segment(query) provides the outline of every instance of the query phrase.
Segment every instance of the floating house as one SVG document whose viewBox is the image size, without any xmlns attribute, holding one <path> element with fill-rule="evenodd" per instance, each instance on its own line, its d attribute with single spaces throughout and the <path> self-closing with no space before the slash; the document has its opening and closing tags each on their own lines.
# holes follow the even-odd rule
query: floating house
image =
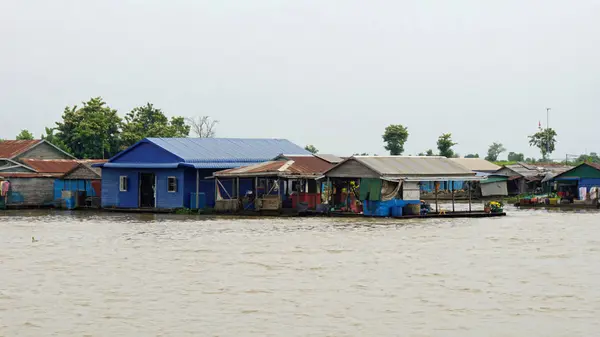
<svg viewBox="0 0 600 337">
<path fill-rule="evenodd" d="M 162 209 L 214 207 L 217 193 L 225 193 L 215 189 L 215 180 L 209 179 L 214 172 L 269 161 L 283 153 L 294 155 L 309 155 L 310 153 L 301 147 L 283 139 L 246 139 L 224 138 L 146 138 L 109 159 L 107 163 L 95 165 L 102 168 L 102 207 L 107 208 L 140 209 Z M 230 195 L 234 190 L 232 185 L 223 184 Z M 241 191 L 248 188 L 240 186 Z"/>
<path fill-rule="evenodd" d="M 23 167 L 22 159 L 75 159 L 74 157 L 52 144 L 44 140 L 5 140 L 0 142 L 0 172 L 32 172 L 32 170 L 26 167 Z"/>
<path fill-rule="evenodd" d="M 547 175 L 554 176 L 572 168 L 561 164 L 528 164 L 519 162 L 515 164 L 505 165 L 495 172 L 493 174 L 507 177 L 507 189 L 509 195 L 516 195 L 539 192 L 539 193 L 543 192 L 542 182 L 546 177 Z"/>
<path fill-rule="evenodd" d="M 73 161 L 74 157 L 52 144 L 44 140 L 5 140 L 0 143 L 0 174 L 10 187 L 4 198 L 4 203 L 8 206 L 17 206 L 36 207 L 51 206 L 55 205 L 53 196 L 54 186 L 54 180 L 59 178 L 67 172 L 47 172 L 43 169 L 31 167 L 27 160 L 62 160 Z"/>
<path fill-rule="evenodd" d="M 598 190 L 600 187 L 600 164 L 592 163 L 583 163 L 564 172 L 553 177 L 552 180 L 555 184 L 555 189 L 561 198 L 584 200 L 598 200 Z"/>
<path fill-rule="evenodd" d="M 220 171 L 213 174 L 217 190 L 216 210 L 234 212 L 239 210 L 242 205 L 243 210 L 270 211 L 280 211 L 284 209 L 302 210 L 309 209 L 314 209 L 321 204 L 321 184 L 317 180 L 326 171 L 333 167 L 333 164 L 319 156 L 309 155 L 281 155 L 273 160 L 244 167 Z M 230 194 L 225 187 L 224 183 L 235 187 Z"/>
<path fill-rule="evenodd" d="M 461 191 L 464 197 L 468 192 L 463 191 L 467 188 L 472 188 L 473 192 L 476 192 L 475 198 L 481 196 L 478 184 L 465 185 L 463 181 L 451 180 L 453 181 L 433 182 L 421 182 L 420 186 L 423 193 L 433 194 L 435 189 L 435 183 L 439 184 L 439 190 L 444 192 Z M 477 176 L 483 178 L 496 171 L 501 167 L 481 158 L 448 158 L 452 161 L 457 164 L 461 165 L 471 171 Z"/>
<path fill-rule="evenodd" d="M 466 181 L 478 180 L 474 172 L 455 162 L 445 157 L 383 156 L 356 156 L 347 159 L 325 172 L 329 194 L 327 198 L 329 203 L 332 207 L 356 211 L 353 204 L 355 199 L 362 203 L 363 211 L 366 215 L 373 215 L 388 216 L 391 208 L 399 209 L 409 204 L 420 204 L 420 189 L 419 184 L 423 182 Z"/>
<path fill-rule="evenodd" d="M 99 201 L 93 202 L 91 198 L 100 198 L 100 180 L 101 176 L 99 170 L 90 166 L 101 161 L 93 160 L 57 159 L 26 159 L 20 159 L 24 166 L 32 172 L 2 172 L 3 179 L 10 183 L 10 189 L 5 202 L 8 206 L 21 207 L 62 207 L 70 209 L 85 206 L 87 202 L 99 205 Z"/>
</svg>

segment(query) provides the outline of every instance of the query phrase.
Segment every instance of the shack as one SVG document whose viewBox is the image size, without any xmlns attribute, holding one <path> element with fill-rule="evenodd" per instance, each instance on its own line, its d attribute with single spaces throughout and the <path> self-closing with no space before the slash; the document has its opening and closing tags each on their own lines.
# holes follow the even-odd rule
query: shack
<svg viewBox="0 0 600 337">
<path fill-rule="evenodd" d="M 401 215 L 406 205 L 420 205 L 420 190 L 419 183 L 424 182 L 465 181 L 475 181 L 480 179 L 470 170 L 445 157 L 385 156 L 356 156 L 346 159 L 323 174 L 327 180 L 327 199 L 332 208 L 358 211 L 347 203 L 354 197 L 362 203 L 362 210 L 365 215 L 386 216 L 391 214 L 396 216 Z M 420 212 L 418 207 L 409 207 L 405 209 Z M 436 211 L 439 209 L 436 200 Z"/>
<path fill-rule="evenodd" d="M 594 163 L 583 163 L 569 170 L 557 175 L 552 178 L 558 195 L 562 199 L 570 200 L 572 203 L 574 199 L 582 200 L 597 201 L 598 199 L 598 190 L 600 187 L 600 164 Z"/>
<path fill-rule="evenodd" d="M 33 172 L 2 172 L 4 179 L 10 183 L 10 188 L 5 198 L 5 203 L 10 207 L 64 207 L 70 209 L 86 205 L 86 200 L 91 202 L 90 198 L 99 197 L 99 189 L 93 189 L 93 185 L 99 186 L 101 176 L 99 170 L 90 168 L 92 163 L 102 162 L 95 160 L 53 159 L 29 159 L 25 158 L 21 160 L 24 166 Z"/>
<path fill-rule="evenodd" d="M 493 174 L 498 175 L 507 176 L 507 189 L 509 195 L 518 195 L 530 193 L 543 193 L 543 186 L 542 182 L 548 174 L 553 176 L 561 173 L 571 168 L 571 167 L 560 164 L 544 164 L 540 163 L 534 164 L 528 164 L 520 162 L 515 164 L 505 165 L 495 172 Z"/>
<path fill-rule="evenodd" d="M 23 166 L 22 159 L 75 159 L 73 156 L 45 140 L 5 140 L 0 143 L 0 172 L 29 172 L 33 171 Z"/>
<path fill-rule="evenodd" d="M 421 182 L 420 186 L 424 199 L 434 199 L 435 189 L 435 185 L 439 183 L 440 198 L 445 199 L 450 199 L 454 190 L 455 196 L 463 199 L 467 198 L 470 192 L 474 198 L 478 198 L 482 196 L 482 192 L 479 182 L 472 182 L 467 184 L 463 181 L 451 180 L 453 181 L 435 182 Z M 482 179 L 501 168 L 501 167 L 482 158 L 450 158 L 451 161 L 463 166 Z M 468 192 L 467 187 L 472 190 Z"/>
<path fill-rule="evenodd" d="M 216 172 L 213 175 L 216 187 L 222 187 L 218 190 L 216 205 L 216 210 L 233 212 L 241 210 L 272 211 L 281 211 L 286 209 L 302 211 L 309 209 L 315 209 L 321 202 L 320 184 L 317 180 L 322 174 L 333 166 L 330 162 L 314 155 L 281 155 L 273 160 L 258 164 Z M 228 181 L 236 188 L 230 193 L 225 189 L 223 183 Z"/>
<path fill-rule="evenodd" d="M 212 176 L 214 172 L 268 161 L 283 153 L 308 156 L 309 152 L 285 139 L 248 139 L 226 138 L 146 138 L 109 159 L 107 163 L 95 165 L 102 168 L 102 208 L 139 209 L 165 209 L 214 207 L 216 198 L 215 182 L 204 178 Z M 233 185 L 223 184 L 231 192 Z M 243 190 L 248 187 L 239 187 Z"/>
</svg>

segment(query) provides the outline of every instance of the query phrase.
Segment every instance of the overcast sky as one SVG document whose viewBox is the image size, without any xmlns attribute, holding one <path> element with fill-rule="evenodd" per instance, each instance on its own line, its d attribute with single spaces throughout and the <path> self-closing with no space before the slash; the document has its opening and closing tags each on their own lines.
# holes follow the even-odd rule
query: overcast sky
<svg viewBox="0 0 600 337">
<path fill-rule="evenodd" d="M 502 142 L 508 150 L 540 157 L 539 151 L 528 146 L 527 136 L 546 123 L 546 107 L 551 107 L 550 124 L 558 133 L 556 157 L 600 150 L 600 2 L 596 0 L 410 1 L 295 0 L 129 1 L 6 0 L 0 3 L 0 138 L 13 138 L 22 129 L 29 129 L 36 136 L 60 118 L 63 108 L 100 95 L 122 115 L 134 107 L 150 101 L 169 115 L 209 115 L 221 121 L 217 129 L 219 137 L 250 137 L 287 138 L 301 145 L 313 144 L 323 152 L 344 155 L 360 152 L 385 154 L 381 136 L 387 124 L 404 124 L 410 131 L 405 154 L 414 154 L 434 147 L 440 133 L 452 132 L 458 154 L 485 153 L 490 142 Z"/>
</svg>

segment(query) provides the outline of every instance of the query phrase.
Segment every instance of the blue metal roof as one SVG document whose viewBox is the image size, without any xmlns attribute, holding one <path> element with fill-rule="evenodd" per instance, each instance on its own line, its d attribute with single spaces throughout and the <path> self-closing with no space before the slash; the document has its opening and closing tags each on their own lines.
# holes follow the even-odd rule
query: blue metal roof
<svg viewBox="0 0 600 337">
<path fill-rule="evenodd" d="M 247 163 L 264 161 L 268 161 L 281 154 L 311 154 L 301 147 L 285 139 L 248 139 L 226 138 L 147 138 L 147 141 L 154 143 L 169 152 L 183 159 L 184 162 L 189 163 L 226 162 L 231 162 L 233 161 Z"/>
<path fill-rule="evenodd" d="M 180 164 L 176 163 L 113 163 L 107 162 L 109 163 L 93 164 L 92 167 L 116 168 L 154 168 L 159 169 L 178 168 Z"/>
<path fill-rule="evenodd" d="M 180 166 L 191 167 L 199 169 L 204 168 L 224 169 L 238 167 L 271 160 L 281 154 L 294 155 L 311 155 L 305 149 L 285 139 L 250 139 L 228 138 L 146 138 L 111 158 L 103 167 L 140 168 L 171 168 Z M 151 143 L 175 156 L 173 162 L 157 160 L 156 154 L 145 154 L 147 148 L 137 156 L 138 160 L 134 162 L 121 163 L 116 159 L 134 150 L 143 143 Z"/>
</svg>

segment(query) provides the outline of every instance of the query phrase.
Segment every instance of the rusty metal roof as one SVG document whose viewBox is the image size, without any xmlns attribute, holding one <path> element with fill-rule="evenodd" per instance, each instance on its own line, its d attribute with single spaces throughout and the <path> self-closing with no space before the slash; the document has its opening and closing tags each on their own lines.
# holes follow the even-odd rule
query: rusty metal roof
<svg viewBox="0 0 600 337">
<path fill-rule="evenodd" d="M 60 173 L 64 174 L 69 172 L 73 170 L 81 164 L 91 167 L 91 164 L 104 163 L 108 160 L 96 159 L 87 159 L 83 160 L 69 159 L 22 159 L 23 163 L 33 169 L 39 173 Z M 99 174 L 99 169 L 95 168 L 92 168 L 95 172 Z"/>
<path fill-rule="evenodd" d="M 39 173 L 67 173 L 79 164 L 77 160 L 63 159 L 65 160 L 49 159 L 22 159 L 23 163 L 28 166 L 32 168 Z"/>
<path fill-rule="evenodd" d="M 59 178 L 63 176 L 63 173 L 5 173 L 3 172 L 1 177 L 6 179 L 7 178 Z"/>
<path fill-rule="evenodd" d="M 276 160 L 243 167 L 216 172 L 213 176 L 222 177 L 262 176 L 300 177 L 312 177 L 319 176 L 334 165 L 320 158 L 311 155 L 295 156 L 286 156 L 279 156 Z"/>
<path fill-rule="evenodd" d="M 5 140 L 0 142 L 0 158 L 12 158 L 22 153 L 41 142 L 41 140 Z"/>
</svg>

